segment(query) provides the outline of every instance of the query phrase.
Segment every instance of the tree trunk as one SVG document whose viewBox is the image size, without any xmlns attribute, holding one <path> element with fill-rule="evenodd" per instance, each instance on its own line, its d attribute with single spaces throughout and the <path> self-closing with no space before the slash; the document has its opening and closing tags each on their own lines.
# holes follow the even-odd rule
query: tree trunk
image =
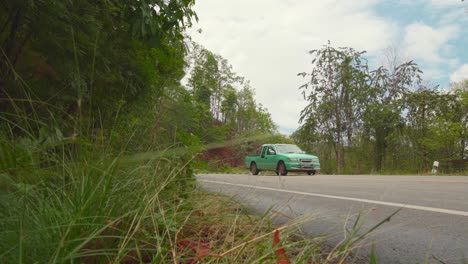
<svg viewBox="0 0 468 264">
<path fill-rule="evenodd" d="M 460 159 L 464 159 L 464 158 L 465 154 L 464 156 L 466 145 L 465 147 L 466 143 L 465 139 L 462 139 L 461 142 L 461 146 Z"/>
<path fill-rule="evenodd" d="M 375 153 L 374 151 L 375 159 L 375 169 L 380 173 L 382 169 L 387 147 L 388 147 L 387 143 L 387 139 L 386 139 L 389 133 L 385 128 L 379 127 L 381 128 L 376 128 L 375 143 Z"/>
<path fill-rule="evenodd" d="M 337 144 L 335 148 L 335 153 L 337 165 L 337 173 L 340 174 L 342 173 L 345 165 L 344 156 L 344 149 L 343 145 L 339 144 Z"/>
</svg>

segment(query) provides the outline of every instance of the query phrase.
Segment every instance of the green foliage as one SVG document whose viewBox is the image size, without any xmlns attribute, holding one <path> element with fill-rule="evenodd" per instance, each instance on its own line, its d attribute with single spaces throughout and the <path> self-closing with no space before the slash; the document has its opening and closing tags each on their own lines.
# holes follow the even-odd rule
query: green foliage
<svg viewBox="0 0 468 264">
<path fill-rule="evenodd" d="M 202 105 L 205 109 L 211 111 L 211 123 L 226 127 L 228 131 L 220 137 L 226 139 L 244 133 L 253 131 L 258 132 L 276 132 L 277 127 L 273 122 L 269 113 L 261 104 L 257 104 L 254 98 L 255 94 L 254 90 L 248 81 L 234 73 L 232 67 L 227 60 L 218 55 L 212 53 L 196 43 L 192 43 L 192 52 L 189 57 L 191 61 L 191 69 L 187 84 L 191 89 L 195 102 Z M 209 137 L 203 136 L 203 138 L 214 138 L 213 136 Z M 220 139 L 219 134 L 217 138 Z"/>
<path fill-rule="evenodd" d="M 401 120 L 400 113 L 396 111 L 393 107 L 384 105 L 369 105 L 366 110 L 364 117 L 365 122 L 364 125 L 364 137 L 367 139 L 373 138 L 374 142 L 374 158 L 375 170 L 381 171 L 387 148 L 391 137 L 395 131 L 403 126 L 403 121 Z"/>
<path fill-rule="evenodd" d="M 467 107 L 466 103 L 463 99 L 465 92 L 446 93 L 441 91 L 426 89 L 421 89 L 407 96 L 406 103 L 408 114 L 407 121 L 410 129 L 408 135 L 414 144 L 416 150 L 426 162 L 422 165 L 425 170 L 432 160 L 437 160 L 442 161 L 454 159 L 462 159 L 466 157 L 467 121 L 468 115 L 466 111 Z"/>
<path fill-rule="evenodd" d="M 311 79 L 303 86 L 305 99 L 309 101 L 309 105 L 301 112 L 302 125 L 291 137 L 304 149 L 317 154 L 321 157 L 322 172 L 329 173 L 409 172 L 414 173 L 428 171 L 434 160 L 444 161 L 466 159 L 467 137 L 466 82 L 454 83 L 452 91 L 448 92 L 422 86 L 421 71 L 416 63 L 410 61 L 388 68 L 383 66 L 369 72 L 366 61 L 361 57 L 365 52 L 357 52 L 350 48 L 333 48 L 329 44 L 321 49 L 310 51 L 314 55 L 312 72 L 298 74 Z"/>
<path fill-rule="evenodd" d="M 314 128 L 315 132 L 322 134 L 324 139 L 334 148 L 339 172 L 343 169 L 345 164 L 344 151 L 344 145 L 353 145 L 354 134 L 356 129 L 359 125 L 363 112 L 371 94 L 367 81 L 368 76 L 367 71 L 367 63 L 362 57 L 363 52 L 358 52 L 351 48 L 333 48 L 329 43 L 321 49 L 309 51 L 314 57 L 312 62 L 313 68 L 312 73 L 300 73 L 301 76 L 311 78 L 308 82 L 302 86 L 304 97 L 309 103 L 301 113 L 300 122 L 308 123 L 312 122 L 317 125 L 316 130 L 314 125 L 309 128 Z"/>
<path fill-rule="evenodd" d="M 182 31 L 197 17 L 191 9 L 192 1 L 65 1 L 8 1 L 3 4 L 0 11 L 0 23 L 2 31 L 0 35 L 1 57 L 0 72 L 2 79 L 0 86 L 0 113 L 16 113 L 5 117 L 11 122 L 21 126 L 28 125 L 24 117 L 30 117 L 39 122 L 60 124 L 60 130 L 67 136 L 87 135 L 91 130 L 102 127 L 113 127 L 115 123 L 114 117 L 118 114 L 140 111 L 135 105 L 149 109 L 163 93 L 164 88 L 177 86 L 183 75 L 185 49 Z M 146 120 L 139 120 L 130 114 L 123 123 L 134 125 L 140 123 L 151 124 Z"/>
<path fill-rule="evenodd" d="M 174 240 L 191 214 L 190 192 L 194 190 L 192 164 L 194 158 L 208 143 L 221 142 L 235 137 L 241 123 L 243 133 L 272 132 L 275 128 L 268 111 L 254 101 L 252 88 L 248 87 L 248 109 L 238 105 L 244 80 L 234 73 L 227 60 L 204 49 L 199 53 L 189 54 L 184 30 L 197 18 L 192 8 L 193 0 L 172 1 L 158 0 L 131 1 L 127 0 L 106 1 L 6 0 L 0 7 L 0 186 L 0 262 L 5 263 L 102 263 L 147 262 L 162 263 L 173 257 Z M 191 78 L 197 86 L 190 91 L 180 83 L 190 66 L 188 55 L 199 56 Z M 249 117 L 240 117 L 239 111 L 249 112 Z"/>
<path fill-rule="evenodd" d="M 213 93 L 217 100 L 191 93 L 180 83 L 185 74 L 187 50 L 183 31 L 197 18 L 192 9 L 193 0 L 173 1 L 154 0 L 136 1 L 56 1 L 6 0 L 0 8 L 0 139 L 0 263 L 108 262 L 147 261 L 148 257 L 157 264 L 170 258 L 171 241 L 189 215 L 190 203 L 184 202 L 193 188 L 193 175 L 191 162 L 203 143 L 227 140 L 236 126 L 237 92 L 224 74 L 235 76 L 227 62 L 212 54 L 209 61 L 221 71 L 212 81 L 220 85 Z M 212 103 L 222 110 L 225 122 L 213 114 Z M 269 118 L 266 110 L 261 109 L 261 119 Z"/>
</svg>

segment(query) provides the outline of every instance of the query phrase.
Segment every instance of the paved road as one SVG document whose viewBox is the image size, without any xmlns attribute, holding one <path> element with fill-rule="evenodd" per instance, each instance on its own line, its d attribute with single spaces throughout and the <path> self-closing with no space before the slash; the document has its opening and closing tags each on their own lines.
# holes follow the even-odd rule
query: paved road
<svg viewBox="0 0 468 264">
<path fill-rule="evenodd" d="M 309 235 L 334 234 L 329 240 L 330 245 L 343 239 L 343 226 L 351 226 L 359 212 L 363 221 L 363 230 L 367 230 L 400 208 L 404 208 L 387 223 L 380 227 L 366 242 L 369 244 L 376 243 L 376 252 L 380 263 L 468 263 L 468 176 L 359 176 L 339 175 L 285 176 L 268 175 L 264 176 L 205 174 L 198 176 L 199 183 L 208 190 L 233 196 L 261 213 L 270 207 L 292 217 L 311 216 L 315 219 L 303 226 Z M 364 248 L 357 254 L 368 254 L 370 248 Z"/>
</svg>

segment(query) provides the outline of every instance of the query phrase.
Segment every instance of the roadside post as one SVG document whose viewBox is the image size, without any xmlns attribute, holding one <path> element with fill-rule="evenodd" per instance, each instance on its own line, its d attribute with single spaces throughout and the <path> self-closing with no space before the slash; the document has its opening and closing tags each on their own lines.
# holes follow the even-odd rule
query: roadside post
<svg viewBox="0 0 468 264">
<path fill-rule="evenodd" d="M 437 174 L 439 167 L 439 161 L 435 161 L 434 160 L 433 165 L 431 173 L 433 174 Z"/>
</svg>

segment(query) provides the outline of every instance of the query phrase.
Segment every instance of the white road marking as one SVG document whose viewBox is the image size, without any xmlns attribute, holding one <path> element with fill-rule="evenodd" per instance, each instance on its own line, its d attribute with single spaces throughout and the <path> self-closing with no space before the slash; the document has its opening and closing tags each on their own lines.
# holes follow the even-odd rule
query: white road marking
<svg viewBox="0 0 468 264">
<path fill-rule="evenodd" d="M 344 200 L 360 202 L 372 204 L 376 204 L 390 206 L 394 207 L 411 209 L 427 211 L 455 215 L 464 216 L 468 216 L 468 212 L 466 211 L 453 210 L 440 208 L 422 206 L 406 204 L 389 202 L 380 201 L 350 197 L 340 196 L 312 193 L 298 191 L 288 190 L 266 187 L 250 185 L 240 184 L 231 183 L 218 181 L 204 180 L 199 179 L 198 181 L 219 184 L 229 185 L 243 187 L 265 190 L 287 193 L 318 197 Z"/>
</svg>

